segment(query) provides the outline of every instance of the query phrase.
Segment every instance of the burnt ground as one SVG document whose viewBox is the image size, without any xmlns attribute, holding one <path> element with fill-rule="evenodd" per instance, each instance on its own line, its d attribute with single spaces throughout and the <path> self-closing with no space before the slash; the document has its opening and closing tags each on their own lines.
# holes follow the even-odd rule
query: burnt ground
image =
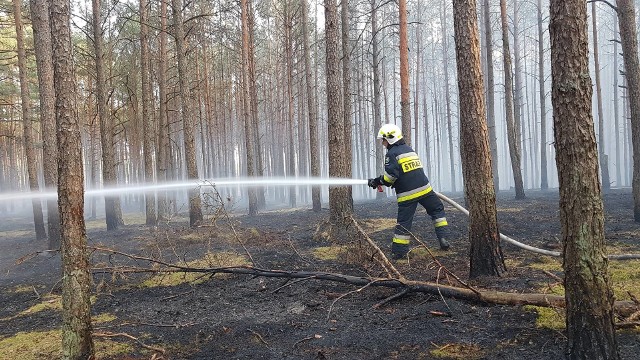
<svg viewBox="0 0 640 360">
<path fill-rule="evenodd" d="M 144 344 L 165 349 L 164 359 L 418 359 L 443 358 L 488 359 L 563 359 L 566 340 L 563 330 L 538 326 L 538 312 L 518 306 L 496 306 L 477 304 L 420 293 L 409 294 L 378 307 L 373 306 L 397 293 L 396 289 L 370 287 L 363 289 L 353 285 L 311 279 L 292 281 L 243 275 L 190 276 L 170 275 L 162 279 L 168 286 L 150 282 L 151 275 L 120 273 L 114 274 L 96 273 L 94 278 L 96 298 L 92 308 L 94 317 L 104 319 L 94 325 L 96 332 L 126 333 L 138 338 Z M 101 220 L 87 221 L 89 244 L 165 260 L 174 263 L 199 259 L 209 252 L 216 266 L 231 264 L 246 253 L 236 239 L 241 239 L 259 268 L 268 269 L 322 271 L 363 276 L 381 276 L 381 269 L 367 260 L 366 251 L 349 231 L 335 243 L 317 235 L 317 228 L 327 219 L 328 209 L 318 213 L 302 209 L 293 211 L 269 211 L 252 218 L 241 215 L 233 216 L 230 222 L 220 214 L 205 227 L 191 231 L 185 218 L 177 218 L 154 229 L 141 225 L 127 225 L 116 231 L 106 233 Z M 58 255 L 46 253 L 24 258 L 28 254 L 44 249 L 46 245 L 35 241 L 28 217 L 5 218 L 0 227 L 0 340 L 21 333 L 59 329 L 61 323 L 60 310 L 53 306 L 25 312 L 29 308 L 60 294 L 60 260 Z M 560 235 L 557 191 L 545 193 L 529 191 L 527 200 L 515 201 L 508 192 L 498 196 L 500 231 L 528 244 L 541 247 L 555 244 Z M 557 275 L 562 275 L 553 260 L 503 244 L 508 271 L 503 278 L 472 281 L 475 286 L 513 292 L 549 292 L 557 290 L 556 281 L 542 270 L 545 264 Z M 610 252 L 640 252 L 640 226 L 633 222 L 633 205 L 630 188 L 605 194 L 606 234 Z M 393 198 L 355 203 L 355 216 L 370 235 L 387 253 L 396 209 Z M 465 280 L 468 276 L 467 220 L 463 214 L 447 205 L 452 247 L 449 252 L 435 251 L 442 264 Z M 448 282 L 429 257 L 416 251 L 411 261 L 395 262 L 398 268 L 408 279 Z M 637 359 L 640 352 L 640 333 L 637 329 L 617 332 L 622 359 Z M 125 265 L 151 267 L 148 263 L 93 251 L 92 260 L 96 268 L 112 268 Z M 148 359 L 160 356 L 127 338 L 118 337 L 111 340 L 129 344 L 124 354 L 102 356 L 117 359 Z M 420 208 L 414 222 L 414 232 L 435 249 L 434 232 L 426 212 Z M 128 224 L 143 223 L 141 214 L 125 216 Z M 55 353 L 32 354 L 32 358 L 56 358 Z M 15 359 L 29 358 L 16 353 Z M 202 261 L 192 266 L 207 266 Z"/>
</svg>

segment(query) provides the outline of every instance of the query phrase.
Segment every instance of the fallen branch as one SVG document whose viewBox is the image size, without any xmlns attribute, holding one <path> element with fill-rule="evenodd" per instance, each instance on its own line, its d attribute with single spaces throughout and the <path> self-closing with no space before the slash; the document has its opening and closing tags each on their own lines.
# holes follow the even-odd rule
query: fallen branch
<svg viewBox="0 0 640 360">
<path fill-rule="evenodd" d="M 380 256 L 376 258 L 381 265 L 391 277 L 392 273 L 397 278 L 404 278 L 402 274 L 397 270 L 384 254 L 380 248 L 371 239 L 354 218 L 350 215 L 350 220 L 354 225 L 357 231 L 367 242 L 376 252 Z"/>
<path fill-rule="evenodd" d="M 139 340 L 139 338 L 138 338 L 126 333 L 93 333 L 94 338 L 95 337 L 103 337 L 107 338 L 120 337 L 124 337 L 135 341 L 141 346 L 144 348 L 163 354 L 167 351 L 165 349 L 148 345 Z"/>
<path fill-rule="evenodd" d="M 303 271 L 269 270 L 246 266 L 236 266 L 209 268 L 196 268 L 174 265 L 172 269 L 166 269 L 170 272 L 182 271 L 187 272 L 216 274 L 221 273 L 268 277 L 273 278 L 306 279 L 313 279 L 331 281 L 365 287 L 405 288 L 411 292 L 418 292 L 444 296 L 445 297 L 474 302 L 497 305 L 529 305 L 561 308 L 565 308 L 565 300 L 563 296 L 534 293 L 512 293 L 496 291 L 474 290 L 429 282 L 401 279 L 361 277 L 336 273 Z M 638 311 L 639 307 L 632 301 L 615 301 L 615 312 L 624 317 Z M 103 268 L 101 272 L 105 272 L 109 269 Z M 158 261 L 153 259 L 146 259 L 153 262 Z M 162 268 L 157 270 L 157 272 L 163 272 Z"/>
</svg>

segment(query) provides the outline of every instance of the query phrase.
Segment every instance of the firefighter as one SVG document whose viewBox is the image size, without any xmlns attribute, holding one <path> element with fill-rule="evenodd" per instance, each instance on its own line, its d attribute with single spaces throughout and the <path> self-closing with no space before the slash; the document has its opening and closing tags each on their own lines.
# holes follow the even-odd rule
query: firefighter
<svg viewBox="0 0 640 360">
<path fill-rule="evenodd" d="M 397 196 L 398 207 L 397 220 L 391 249 L 392 259 L 401 259 L 407 255 L 411 238 L 410 231 L 418 203 L 424 207 L 433 220 L 436 234 L 441 249 L 448 250 L 450 245 L 446 239 L 447 235 L 447 222 L 443 204 L 432 188 L 427 177 L 424 172 L 421 160 L 411 147 L 406 144 L 400 128 L 393 124 L 384 124 L 379 131 L 376 139 L 382 139 L 382 144 L 387 150 L 385 158 L 385 170 L 383 175 L 368 180 L 368 186 L 376 188 L 382 185 L 394 188 Z"/>
</svg>

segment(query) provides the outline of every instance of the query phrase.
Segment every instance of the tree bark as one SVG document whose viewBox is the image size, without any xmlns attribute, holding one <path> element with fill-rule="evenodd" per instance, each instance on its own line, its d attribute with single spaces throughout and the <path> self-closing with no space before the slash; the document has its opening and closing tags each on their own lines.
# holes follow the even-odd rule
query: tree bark
<svg viewBox="0 0 640 360">
<path fill-rule="evenodd" d="M 103 39 L 101 7 L 101 0 L 92 0 L 93 26 L 96 79 L 96 96 L 97 100 L 98 116 L 100 120 L 100 126 L 102 149 L 102 160 L 103 166 L 102 173 L 104 186 L 117 186 L 116 161 L 116 154 L 114 144 L 114 131 L 113 120 L 107 108 L 106 84 L 104 71 L 103 44 Z M 105 196 L 105 213 L 107 230 L 114 230 L 124 224 L 121 209 L 120 200 L 119 196 L 110 196 Z"/>
<path fill-rule="evenodd" d="M 445 97 L 447 117 L 447 125 L 449 148 L 449 153 L 451 192 L 457 192 L 456 181 L 455 160 L 454 145 L 453 141 L 454 137 L 452 130 L 452 119 L 451 100 L 449 80 L 449 48 L 448 35 L 446 21 L 446 0 L 443 0 L 441 8 L 441 24 L 443 36 L 442 45 L 443 57 Z M 425 101 L 425 106 L 424 111 L 426 115 L 427 110 Z M 427 149 L 429 145 L 427 138 L 426 143 Z M 425 127 L 429 127 L 428 126 L 425 120 Z"/>
<path fill-rule="evenodd" d="M 351 53 L 349 33 L 350 28 L 349 19 L 349 1 L 342 0 L 341 3 L 341 24 L 342 46 L 342 66 L 343 88 L 343 104 L 344 108 L 343 112 L 344 122 L 345 140 L 344 145 L 345 149 L 344 156 L 345 165 L 343 177 L 348 178 L 353 178 L 353 148 L 352 111 L 351 82 Z M 348 202 L 353 202 L 352 187 L 346 187 Z"/>
<path fill-rule="evenodd" d="M 487 73 L 486 80 L 487 87 L 486 96 L 486 119 L 488 126 L 489 141 L 492 160 L 492 174 L 495 191 L 499 191 L 499 162 L 497 148 L 497 139 L 495 117 L 495 93 L 493 61 L 493 57 L 492 28 L 490 10 L 490 0 L 484 0 L 484 25 L 486 48 L 486 69 Z"/>
<path fill-rule="evenodd" d="M 147 0 L 140 0 L 139 4 L 140 18 L 140 44 L 142 92 L 142 118 L 144 130 L 143 132 L 144 162 L 144 169 L 145 183 L 149 184 L 154 181 L 154 170 L 153 166 L 154 150 L 153 141 L 154 131 L 152 112 L 152 106 L 151 95 L 152 90 L 150 80 L 150 56 L 148 40 L 148 23 Z M 156 225 L 157 222 L 155 192 L 145 192 L 145 203 L 146 225 Z"/>
<path fill-rule="evenodd" d="M 638 45 L 634 2 L 630 0 L 617 0 L 619 21 L 620 35 L 623 53 L 625 73 L 628 90 L 628 99 L 631 115 L 631 133 L 633 148 L 633 176 L 632 185 L 634 197 L 634 218 L 636 222 L 640 222 L 640 64 L 638 58 Z"/>
<path fill-rule="evenodd" d="M 373 107 L 374 131 L 377 132 L 371 135 L 375 135 L 382 125 L 381 106 L 381 95 L 380 72 L 379 64 L 381 60 L 379 56 L 379 48 L 377 8 L 376 0 L 370 0 L 371 6 L 372 48 L 372 61 L 373 83 Z M 376 175 L 384 173 L 384 152 L 382 144 L 375 140 L 375 153 Z M 385 192 L 376 192 L 376 197 L 381 198 L 385 197 Z"/>
<path fill-rule="evenodd" d="M 613 79 L 613 92 L 614 114 L 615 144 L 616 152 L 615 156 L 616 162 L 616 187 L 622 187 L 622 178 L 621 169 L 624 165 L 621 161 L 621 148 L 624 149 L 624 145 L 620 143 L 620 121 L 619 98 L 619 68 L 618 61 L 619 57 L 618 48 L 619 41 L 618 18 L 617 12 L 613 17 L 614 24 L 613 25 L 614 38 L 613 43 Z"/>
<path fill-rule="evenodd" d="M 518 133 L 519 131 L 516 126 L 514 119 L 514 104 L 513 93 L 514 95 L 511 55 L 509 44 L 509 33 L 507 19 L 507 9 L 506 0 L 500 0 L 502 37 L 503 49 L 503 60 L 505 83 L 505 98 L 506 120 L 507 127 L 509 152 L 511 160 L 511 166 L 513 173 L 515 188 L 515 199 L 524 199 L 525 197 L 521 166 L 521 154 Z"/>
<path fill-rule="evenodd" d="M 580 0 L 550 0 L 550 25 L 552 77 L 552 100 L 554 116 L 554 135 L 556 147 L 556 158 L 560 189 L 560 219 L 562 224 L 564 283 L 566 291 L 568 352 L 568 359 L 619 359 L 614 326 L 613 295 L 609 282 L 604 243 L 604 219 L 598 171 L 598 162 L 592 115 L 592 83 L 589 75 L 587 10 L 585 2 Z"/>
<path fill-rule="evenodd" d="M 14 19 L 15 23 L 20 87 L 22 116 L 23 130 L 23 144 L 26 157 L 27 172 L 29 185 L 30 190 L 37 193 L 40 189 L 38 178 L 35 149 L 33 144 L 32 121 L 29 86 L 27 75 L 27 63 L 24 39 L 24 31 L 22 21 L 22 2 L 19 0 L 13 0 Z M 34 221 L 35 231 L 37 240 L 41 240 L 46 239 L 47 235 L 45 229 L 42 208 L 42 203 L 40 198 L 34 198 L 32 201 L 32 210 Z"/>
<path fill-rule="evenodd" d="M 317 110 L 315 101 L 316 97 L 313 91 L 312 82 L 313 80 L 310 62 L 309 35 L 308 23 L 309 19 L 307 5 L 307 0 L 304 0 L 302 4 L 302 18 L 303 44 L 304 56 L 305 78 L 307 97 L 307 104 L 310 141 L 309 143 L 310 157 L 310 171 L 312 177 L 320 177 L 320 171 L 319 146 L 318 131 L 318 121 Z M 312 186 L 312 208 L 314 212 L 321 212 L 320 186 Z"/>
<path fill-rule="evenodd" d="M 470 212 L 469 234 L 471 246 L 470 253 L 470 278 L 486 275 L 493 276 L 502 274 L 506 270 L 500 245 L 497 221 L 495 191 L 492 180 L 492 158 L 489 145 L 489 134 L 485 117 L 485 112 L 476 9 L 476 0 L 454 0 L 453 2 L 460 110 L 461 155 L 465 182 L 465 192 Z"/>
<path fill-rule="evenodd" d="M 253 113 L 253 108 L 251 100 L 249 74 L 251 71 L 249 56 L 249 43 L 250 37 L 248 23 L 248 4 L 247 0 L 241 0 L 241 17 L 242 39 L 242 64 L 243 108 L 243 114 L 245 134 L 245 139 L 247 166 L 247 173 L 248 177 L 255 177 L 255 164 L 254 160 L 255 152 L 254 146 L 253 117 L 258 115 Z M 254 187 L 248 187 L 249 216 L 256 216 L 258 206 L 256 188 Z"/>
<path fill-rule="evenodd" d="M 167 0 L 160 0 L 160 15 L 159 48 L 158 75 L 159 106 L 158 121 L 158 139 L 157 168 L 158 182 L 164 182 L 169 180 L 168 175 L 169 132 L 167 102 L 167 82 L 166 78 L 167 60 Z M 167 191 L 160 190 L 157 197 L 158 207 L 157 220 L 167 220 L 169 216 L 169 208 L 167 202 Z"/>
<path fill-rule="evenodd" d="M 548 190 L 548 184 L 547 158 L 546 121 L 546 98 L 544 64 L 544 43 L 542 9 L 542 0 L 538 0 L 537 7 L 537 18 L 538 40 L 538 76 L 539 88 L 540 110 L 540 137 L 540 162 L 541 190 Z"/>
<path fill-rule="evenodd" d="M 91 336 L 92 330 L 90 311 L 90 291 L 92 278 L 89 269 L 89 262 L 86 247 L 86 238 L 84 216 L 84 182 L 82 160 L 80 130 L 76 109 L 76 88 L 70 26 L 70 4 L 68 0 L 52 0 L 50 18 L 54 75 L 55 107 L 59 161 L 58 165 L 58 203 L 61 222 L 61 251 L 63 276 L 62 285 L 62 350 L 64 359 L 81 360 L 94 358 L 94 348 Z"/>
<path fill-rule="evenodd" d="M 596 2 L 592 2 L 592 14 L 591 18 L 592 22 L 592 29 L 593 47 L 594 51 L 593 55 L 594 59 L 595 79 L 596 84 L 595 84 L 597 100 L 598 120 L 598 156 L 600 164 L 600 170 L 602 182 L 602 187 L 604 191 L 608 191 L 610 188 L 610 179 L 608 165 L 608 157 L 605 152 L 605 142 L 604 117 L 602 99 L 602 90 L 600 78 L 600 64 L 599 59 L 598 36 Z"/>
<path fill-rule="evenodd" d="M 402 129 L 403 137 L 409 146 L 411 146 L 411 119 L 410 100 L 409 77 L 408 51 L 407 8 L 407 0 L 399 0 L 399 37 L 400 59 L 400 71 L 401 93 L 401 111 Z"/>
<path fill-rule="evenodd" d="M 178 69 L 178 79 L 179 85 L 183 127 L 183 136 L 187 174 L 188 179 L 195 180 L 199 178 L 196 160 L 195 150 L 194 121 L 191 110 L 191 100 L 186 58 L 185 33 L 183 19 L 183 4 L 182 0 L 172 0 L 174 28 L 175 32 L 176 46 Z M 195 185 L 188 192 L 190 226 L 195 227 L 201 224 L 203 219 L 200 191 Z"/>
<path fill-rule="evenodd" d="M 326 60 L 326 83 L 328 118 L 329 164 L 329 177 L 342 177 L 346 172 L 346 165 L 344 150 L 344 120 L 342 112 L 341 97 L 342 92 L 340 84 L 339 51 L 338 21 L 337 8 L 335 0 L 324 0 L 325 8 Z M 348 189 L 344 186 L 334 186 L 329 188 L 330 221 L 336 223 L 342 223 L 353 213 L 353 204 L 348 199 Z"/>
</svg>

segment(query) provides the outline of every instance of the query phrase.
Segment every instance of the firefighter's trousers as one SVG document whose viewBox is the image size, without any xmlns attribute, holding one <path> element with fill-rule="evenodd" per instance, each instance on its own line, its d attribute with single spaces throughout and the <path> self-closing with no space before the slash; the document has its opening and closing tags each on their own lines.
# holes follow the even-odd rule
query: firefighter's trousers
<svg viewBox="0 0 640 360">
<path fill-rule="evenodd" d="M 413 220 L 418 204 L 422 205 L 433 220 L 436 234 L 438 240 L 447 238 L 447 222 L 443 203 L 433 190 L 424 196 L 416 200 L 398 203 L 397 223 L 395 228 L 394 235 L 392 242 L 392 257 L 397 258 L 404 257 L 408 251 L 411 238 L 410 234 Z"/>
</svg>

